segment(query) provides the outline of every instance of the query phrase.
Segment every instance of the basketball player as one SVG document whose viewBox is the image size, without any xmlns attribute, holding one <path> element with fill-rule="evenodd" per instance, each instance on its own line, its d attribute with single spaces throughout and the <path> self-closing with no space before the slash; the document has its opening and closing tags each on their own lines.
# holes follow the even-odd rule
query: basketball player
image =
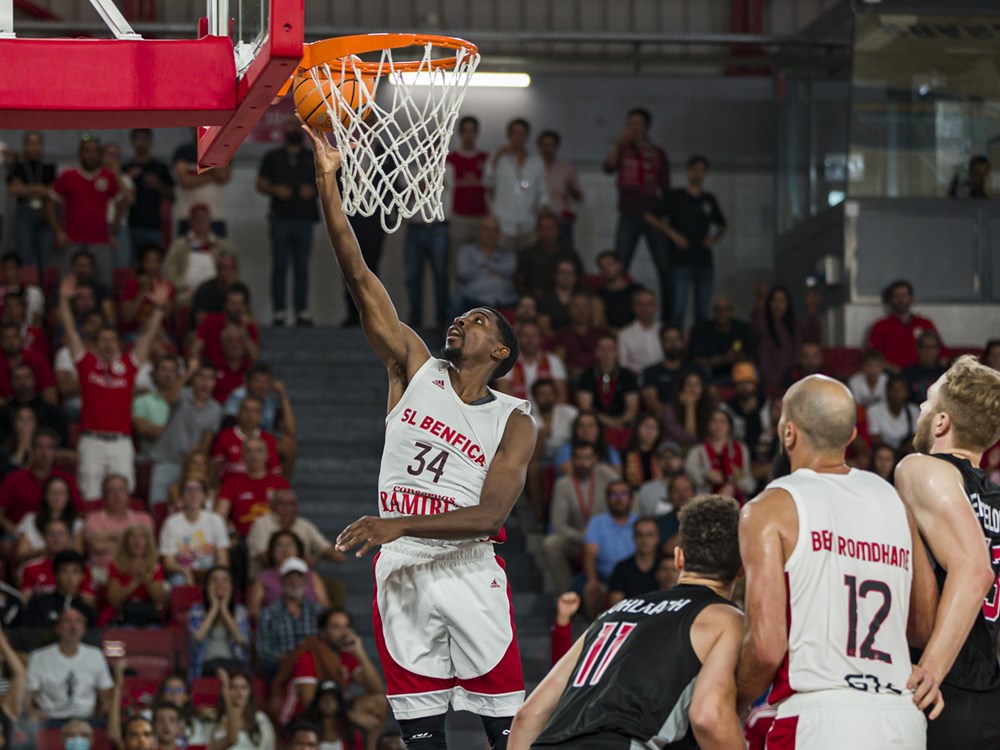
<svg viewBox="0 0 1000 750">
<path fill-rule="evenodd" d="M 913 516 L 934 561 L 937 582 L 941 589 L 938 613 L 930 640 L 918 661 L 940 684 L 946 707 L 940 718 L 928 727 L 928 749 L 995 750 L 1000 747 L 1000 667 L 998 663 L 997 637 L 1000 632 L 1000 595 L 996 584 L 1000 569 L 1000 487 L 986 479 L 979 466 L 982 453 L 1000 438 L 1000 374 L 968 356 L 961 357 L 929 390 L 918 420 L 914 444 L 919 453 L 905 458 L 896 469 L 895 484 Z"/>
<path fill-rule="evenodd" d="M 940 692 L 927 670 L 911 666 L 907 641 L 908 618 L 917 637 L 925 636 L 934 617 L 936 586 L 922 545 L 911 543 L 916 532 L 895 489 L 875 474 L 850 468 L 844 463 L 845 449 L 855 436 L 856 407 L 849 389 L 833 379 L 814 374 L 791 386 L 784 398 L 777 433 L 790 460 L 791 474 L 771 482 L 760 496 L 743 508 L 740 526 L 740 548 L 746 573 L 746 632 L 737 675 L 741 708 L 748 705 L 773 682 L 769 701 L 776 706 L 776 719 L 767 736 L 766 748 L 825 750 L 924 750 L 927 722 L 920 710 L 932 706 L 931 719 L 941 712 Z"/>
<path fill-rule="evenodd" d="M 680 511 L 680 542 L 673 553 L 680 580 L 673 589 L 626 598 L 603 613 L 543 680 L 518 713 L 512 728 L 509 750 L 536 748 L 564 748 L 568 750 L 627 750 L 631 748 L 700 748 L 704 750 L 744 750 L 743 732 L 736 711 L 735 668 L 743 631 L 743 615 L 731 603 L 734 581 L 740 569 L 738 546 L 739 505 L 731 498 L 707 494 L 694 499 Z"/>
<path fill-rule="evenodd" d="M 496 310 L 478 307 L 457 318 L 447 332 L 445 346 L 438 358 L 432 357 L 423 341 L 401 321 L 384 287 L 366 265 L 343 208 L 335 178 L 341 156 L 323 137 L 306 127 L 313 140 L 318 184 L 329 235 L 347 286 L 358 307 L 364 334 L 389 371 L 389 395 L 385 442 L 379 481 L 379 517 L 364 517 L 347 527 L 337 539 L 338 550 L 345 551 L 360 545 L 359 557 L 375 546 L 383 546 L 375 560 L 376 593 L 373 608 L 374 629 L 390 702 L 409 750 L 445 748 L 445 714 L 449 705 L 481 715 L 491 748 L 506 748 L 508 728 L 525 695 L 507 580 L 502 561 L 494 555 L 492 539 L 498 535 L 524 485 L 527 467 L 535 447 L 536 431 L 527 402 L 492 391 L 486 383 L 507 373 L 518 357 L 518 341 L 510 325 Z"/>
</svg>

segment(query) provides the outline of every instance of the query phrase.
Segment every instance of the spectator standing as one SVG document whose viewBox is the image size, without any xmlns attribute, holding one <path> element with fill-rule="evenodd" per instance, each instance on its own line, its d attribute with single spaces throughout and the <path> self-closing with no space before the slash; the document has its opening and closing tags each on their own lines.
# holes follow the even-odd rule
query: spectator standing
<svg viewBox="0 0 1000 750">
<path fill-rule="evenodd" d="M 876 349 L 868 349 L 863 352 L 862 369 L 850 377 L 847 383 L 856 401 L 867 410 L 877 403 L 884 402 L 886 386 L 889 375 L 886 371 L 884 355 Z"/>
<path fill-rule="evenodd" d="M 87 624 L 85 614 L 72 605 L 62 611 L 55 627 L 58 642 L 32 652 L 27 665 L 28 715 L 38 720 L 67 720 L 79 717 L 92 717 L 108 713 L 113 684 L 108 666 L 100 649 L 82 643 Z"/>
<path fill-rule="evenodd" d="M 110 473 L 104 479 L 102 485 L 103 508 L 87 513 L 85 520 L 84 537 L 92 570 L 97 581 L 102 584 L 106 582 L 107 571 L 122 536 L 131 525 L 142 525 L 152 531 L 154 527 L 152 517 L 144 511 L 133 510 L 130 506 L 130 499 L 125 477 Z"/>
<path fill-rule="evenodd" d="M 211 313 L 219 313 L 224 311 L 226 294 L 231 287 L 240 283 L 237 257 L 231 247 L 222 248 L 221 243 L 225 240 L 217 239 L 220 247 L 216 260 L 214 277 L 207 279 L 195 288 L 191 303 L 196 325 L 201 323 L 205 316 Z M 196 219 L 195 223 L 200 224 L 201 219 Z"/>
<path fill-rule="evenodd" d="M 212 230 L 218 236 L 223 237 L 227 236 L 227 229 L 223 207 L 224 186 L 231 181 L 231 166 L 218 167 L 199 173 L 197 150 L 197 129 L 193 129 L 191 141 L 178 147 L 172 156 L 172 167 L 176 178 L 177 188 L 177 197 L 176 208 L 178 217 L 177 232 L 178 236 L 186 234 L 190 227 L 189 218 L 193 206 L 200 204 L 208 206 L 212 219 Z"/>
<path fill-rule="evenodd" d="M 555 215 L 546 212 L 539 215 L 536 221 L 536 232 L 537 240 L 533 245 L 522 250 L 518 254 L 517 277 L 518 292 L 522 295 L 532 295 L 539 298 L 553 289 L 555 281 L 555 272 L 558 262 L 567 261 L 574 263 L 578 276 L 583 273 L 583 266 L 578 254 L 571 247 L 561 244 L 559 223 Z"/>
<path fill-rule="evenodd" d="M 634 320 L 632 300 L 635 293 L 644 288 L 625 275 L 624 266 L 614 250 L 600 252 L 596 259 L 598 269 L 601 280 L 596 292 L 603 306 L 603 320 L 612 331 L 619 330 Z"/>
<path fill-rule="evenodd" d="M 439 331 L 447 328 L 449 297 L 450 255 L 450 229 L 452 200 L 451 196 L 453 173 L 446 169 L 442 198 L 443 219 L 426 220 L 420 212 L 407 220 L 404 239 L 404 269 L 409 308 L 408 322 L 411 328 L 420 329 L 424 327 L 424 272 L 425 260 L 430 266 L 434 288 L 434 324 Z"/>
<path fill-rule="evenodd" d="M 130 136 L 133 152 L 132 159 L 123 166 L 123 170 L 131 179 L 135 187 L 135 200 L 129 209 L 128 222 L 134 263 L 138 259 L 135 255 L 140 248 L 152 244 L 162 249 L 166 246 L 163 228 L 163 204 L 172 205 L 175 199 L 175 183 L 168 166 L 152 156 L 153 132 L 150 128 L 138 128 L 131 131 Z"/>
<path fill-rule="evenodd" d="M 179 362 L 176 358 L 164 357 L 155 363 L 153 375 L 154 390 L 136 397 L 133 401 L 132 410 L 133 433 L 140 439 L 138 458 L 148 459 L 169 421 L 172 404 L 179 398 L 182 381 L 180 374 Z"/>
<path fill-rule="evenodd" d="M 309 268 L 314 226 L 319 218 L 315 168 L 312 156 L 303 145 L 304 133 L 298 118 L 290 115 L 284 123 L 284 146 L 268 152 L 261 163 L 256 184 L 257 191 L 270 197 L 269 223 L 272 252 L 271 294 L 272 298 L 272 321 L 274 326 L 284 326 L 286 314 L 286 271 L 291 260 L 294 275 L 293 298 L 296 326 L 313 325 L 308 308 Z"/>
<path fill-rule="evenodd" d="M 243 462 L 246 472 L 233 474 L 225 479 L 220 490 L 216 510 L 225 519 L 229 520 L 240 537 L 245 537 L 249 533 L 254 522 L 262 516 L 266 516 L 270 510 L 274 492 L 280 489 L 286 489 L 290 486 L 286 479 L 269 468 L 269 453 L 267 443 L 258 436 L 246 439 L 243 444 Z"/>
<path fill-rule="evenodd" d="M 188 612 L 188 625 L 191 647 L 189 653 L 189 682 L 203 676 L 215 676 L 218 670 L 232 671 L 244 668 L 249 664 L 250 638 L 250 621 L 246 608 L 235 601 L 236 593 L 231 572 L 226 566 L 217 566 L 210 569 L 205 576 L 203 588 L 202 601 L 195 604 Z"/>
<path fill-rule="evenodd" d="M 7 400 L 14 395 L 13 374 L 18 367 L 25 365 L 33 372 L 34 384 L 43 399 L 53 405 L 58 403 L 54 374 L 46 359 L 34 351 L 25 347 L 25 343 L 17 324 L 7 322 L 0 325 L 0 354 L 0 397 Z"/>
<path fill-rule="evenodd" d="M 895 449 L 899 449 L 905 441 L 914 435 L 920 412 L 918 407 L 909 400 L 910 388 L 906 378 L 901 375 L 891 375 L 887 383 L 886 390 L 886 401 L 872 406 L 867 415 L 869 433 L 874 444 L 883 443 Z"/>
<path fill-rule="evenodd" d="M 246 396 L 241 403 L 237 414 L 236 423 L 233 427 L 220 431 L 211 450 L 211 458 L 218 463 L 223 482 L 231 476 L 246 473 L 247 468 L 243 458 L 245 442 L 253 438 L 261 439 L 267 447 L 267 467 L 273 474 L 281 473 L 276 441 L 273 436 L 259 428 L 262 416 L 262 402 L 254 396 Z"/>
<path fill-rule="evenodd" d="M 678 377 L 685 371 L 692 369 L 693 365 L 684 356 L 684 334 L 682 330 L 669 324 L 665 324 L 660 328 L 659 337 L 662 358 L 656 363 L 644 369 L 639 376 L 639 384 L 642 403 L 645 410 L 655 414 L 660 414 L 663 408 L 671 402 Z"/>
<path fill-rule="evenodd" d="M 148 245 L 133 251 L 139 259 L 138 275 L 125 281 L 120 297 L 120 327 L 127 342 L 132 343 L 152 315 L 155 304 L 152 299 L 153 290 L 159 285 L 167 284 L 169 292 L 163 315 L 165 320 L 172 312 L 177 292 L 170 281 L 164 277 L 162 271 L 163 251 L 159 246 Z"/>
<path fill-rule="evenodd" d="M 649 133 L 651 114 L 643 108 L 634 108 L 627 113 L 627 128 L 604 159 L 603 170 L 609 174 L 617 173 L 616 182 L 618 193 L 618 219 L 616 228 L 615 251 L 622 263 L 624 272 L 628 273 L 640 236 L 645 238 L 661 282 L 661 290 L 665 291 L 668 271 L 667 247 L 664 236 L 644 220 L 644 215 L 654 210 L 670 191 L 670 173 L 668 155 L 659 147 L 650 142 Z M 666 301 L 667 295 L 663 294 L 661 299 Z"/>
<path fill-rule="evenodd" d="M 25 306 L 25 323 L 40 328 L 45 327 L 46 303 L 45 295 L 39 286 L 35 284 L 25 284 L 22 278 L 22 270 L 23 264 L 21 256 L 16 252 L 8 252 L 0 256 L 0 303 L 0 307 L 6 308 L 5 300 L 7 295 L 16 293 L 21 295 Z"/>
<path fill-rule="evenodd" d="M 256 650 L 259 661 L 266 674 L 272 677 L 282 661 L 305 637 L 317 635 L 319 608 L 305 597 L 306 579 L 310 569 L 302 559 L 292 557 L 283 563 L 280 570 L 282 590 L 281 598 L 263 610 L 258 624 Z"/>
<path fill-rule="evenodd" d="M 818 311 L 818 300 L 816 295 L 809 295 L 809 310 L 806 322 L 802 325 L 797 324 L 795 313 L 788 290 L 781 286 L 774 286 L 763 296 L 764 288 L 760 285 L 757 290 L 757 299 L 751 320 L 757 355 L 756 360 L 760 365 L 760 374 L 765 394 L 773 395 L 782 389 L 784 375 L 794 365 L 798 348 L 803 341 L 820 343 L 822 331 Z"/>
<path fill-rule="evenodd" d="M 613 606 L 626 598 L 657 590 L 656 572 L 659 567 L 661 556 L 659 527 L 655 519 L 648 517 L 639 517 L 633 524 L 632 531 L 635 553 L 617 564 L 612 571 L 608 584 L 608 605 Z"/>
<path fill-rule="evenodd" d="M 107 589 L 108 608 L 106 618 L 111 621 L 136 627 L 155 625 L 162 621 L 164 608 L 167 604 L 170 593 L 162 565 L 158 561 L 157 549 L 151 529 L 142 525 L 132 525 L 123 533 L 109 567 Z"/>
<path fill-rule="evenodd" d="M 582 373 L 594 365 L 594 351 L 601 336 L 608 333 L 607 329 L 594 325 L 594 300 L 591 294 L 585 291 L 577 291 L 571 297 L 569 307 L 569 324 L 556 332 L 553 341 L 553 351 L 557 358 L 564 363 L 570 384 L 575 385 Z"/>
<path fill-rule="evenodd" d="M 913 314 L 911 310 L 914 296 L 912 284 L 908 281 L 900 279 L 891 283 L 883 290 L 882 297 L 883 304 L 889 308 L 890 314 L 876 321 L 869 332 L 868 347 L 880 351 L 883 355 L 889 369 L 895 372 L 917 363 L 919 359 L 916 343 L 921 333 L 927 330 L 938 331 L 930 319 Z"/>
<path fill-rule="evenodd" d="M 922 331 L 917 339 L 918 361 L 901 372 L 910 387 L 910 400 L 915 404 L 919 405 L 927 399 L 928 389 L 946 372 L 946 368 L 941 364 L 941 342 L 938 333 L 933 330 Z"/>
<path fill-rule="evenodd" d="M 531 246 L 536 240 L 534 229 L 539 211 L 547 205 L 547 186 L 545 165 L 539 157 L 528 152 L 527 146 L 530 129 L 528 122 L 522 118 L 516 118 L 507 124 L 507 143 L 496 152 L 491 161 L 486 180 L 492 195 L 492 211 L 499 223 L 502 245 L 516 252 Z"/>
<path fill-rule="evenodd" d="M 113 174 L 120 190 L 108 204 L 106 212 L 109 236 L 112 240 L 112 258 L 115 269 L 134 267 L 128 229 L 128 212 L 135 199 L 135 186 L 129 175 L 122 171 L 121 152 L 119 146 L 114 143 L 106 143 L 101 146 L 101 165 Z"/>
<path fill-rule="evenodd" d="M 518 359 L 508 375 L 496 382 L 496 389 L 518 398 L 529 399 L 534 382 L 539 379 L 549 379 L 555 383 L 558 404 L 567 401 L 567 374 L 563 363 L 554 354 L 541 350 L 541 331 L 538 325 L 533 323 L 527 323 L 520 326 L 517 332 L 520 351 Z"/>
<path fill-rule="evenodd" d="M 122 356 L 117 329 L 105 325 L 98 334 L 96 353 L 86 350 L 77 331 L 70 308 L 70 299 L 76 294 L 76 282 L 74 276 L 66 276 L 60 285 L 60 314 L 67 337 L 67 343 L 76 363 L 81 390 L 81 437 L 78 444 L 79 462 L 78 472 L 82 493 L 87 499 L 99 496 L 101 485 L 105 476 L 114 473 L 125 477 L 130 492 L 135 486 L 134 449 L 131 438 L 131 415 L 132 393 L 138 368 L 146 361 L 151 345 L 161 326 L 163 313 L 169 298 L 170 288 L 166 283 L 158 283 L 151 293 L 154 309 L 144 331 L 129 354 Z"/>
<path fill-rule="evenodd" d="M 24 261 L 38 270 L 38 276 L 41 280 L 45 268 L 51 266 L 54 237 L 47 207 L 56 177 L 56 164 L 44 161 L 44 136 L 41 131 L 29 130 L 24 133 L 21 159 L 13 164 L 8 173 L 7 180 L 10 196 L 16 199 L 16 208 L 14 230 L 15 245 Z"/>
<path fill-rule="evenodd" d="M 83 614 L 88 628 L 97 627 L 97 617 L 93 608 L 80 597 L 82 583 L 86 574 L 86 568 L 83 557 L 78 551 L 70 549 L 55 554 L 53 561 L 55 589 L 52 593 L 33 596 L 22 617 L 21 626 L 29 628 L 48 628 L 54 626 L 59 619 L 60 613 L 69 607 L 73 607 Z"/>
<path fill-rule="evenodd" d="M 733 497 L 742 504 L 749 498 L 757 483 L 752 472 L 752 455 L 745 443 L 733 439 L 731 417 L 724 409 L 718 408 L 712 411 L 708 424 L 705 441 L 690 450 L 685 461 L 685 472 L 692 480 L 697 492 L 719 494 Z"/>
<path fill-rule="evenodd" d="M 593 515 L 587 525 L 584 536 L 583 572 L 585 580 L 583 588 L 583 607 L 585 615 L 591 620 L 605 608 L 608 592 L 608 583 L 617 564 L 635 554 L 636 549 L 632 529 L 638 518 L 632 511 L 632 490 L 624 480 L 616 480 L 607 487 L 606 504 L 608 508 L 605 512 Z"/>
<path fill-rule="evenodd" d="M 246 357 L 252 361 L 260 357 L 259 342 L 260 338 L 259 329 L 251 314 L 249 289 L 243 283 L 236 283 L 228 287 L 224 296 L 223 311 L 206 314 L 199 324 L 197 330 L 197 338 L 204 342 L 204 357 L 221 369 L 224 358 L 222 339 L 223 331 L 228 327 L 235 327 L 242 333 Z"/>
<path fill-rule="evenodd" d="M 78 512 L 82 512 L 83 507 L 75 479 L 68 473 L 54 466 L 55 454 L 59 435 L 50 429 L 40 427 L 33 436 L 30 461 L 27 467 L 16 470 L 5 476 L 0 484 L 0 525 L 6 533 L 12 535 L 17 533 L 18 524 L 28 513 L 37 513 L 41 506 L 44 488 L 52 476 L 65 481 L 70 490 L 71 500 Z"/>
<path fill-rule="evenodd" d="M 574 165 L 569 161 L 557 158 L 562 137 L 555 131 L 547 130 L 538 135 L 537 144 L 539 154 L 545 166 L 547 194 L 547 203 L 553 215 L 559 220 L 559 242 L 561 246 L 570 248 L 574 246 L 573 231 L 576 215 L 574 204 L 581 203 L 584 199 L 583 191 L 580 185 Z"/>
<path fill-rule="evenodd" d="M 290 487 L 274 488 L 270 500 L 270 512 L 257 518 L 253 523 L 247 536 L 247 546 L 251 561 L 251 574 L 252 578 L 268 561 L 268 546 L 273 534 L 279 531 L 292 531 L 303 543 L 303 552 L 299 556 L 312 566 L 316 564 L 323 558 L 338 563 L 343 562 L 345 558 L 344 554 L 336 550 L 328 538 L 322 534 L 313 522 L 299 515 L 299 504 L 295 493 Z"/>
<path fill-rule="evenodd" d="M 643 289 L 635 292 L 632 301 L 634 320 L 619 331 L 617 337 L 620 366 L 638 374 L 660 361 L 662 350 L 660 338 L 660 326 L 657 320 L 655 294 L 651 291 Z"/>
<path fill-rule="evenodd" d="M 476 241 L 481 221 L 488 212 L 484 179 L 489 155 L 476 147 L 480 124 L 477 118 L 463 115 L 458 124 L 459 148 L 450 151 L 446 159 L 447 168 L 451 171 L 454 188 L 450 232 L 451 247 L 455 248 Z"/>
<path fill-rule="evenodd" d="M 174 239 L 167 252 L 163 266 L 163 273 L 175 287 L 177 306 L 184 308 L 193 306 L 195 293 L 204 283 L 217 280 L 218 266 L 223 254 L 235 252 L 229 240 L 218 237 L 211 231 L 211 217 L 207 207 L 201 203 L 192 207 L 190 217 L 190 227 L 187 233 Z M 235 255 L 227 265 L 235 269 Z M 220 299 L 218 311 L 223 307 Z M 238 280 L 234 277 L 229 283 Z M 218 283 L 213 289 L 218 290 Z"/>
<path fill-rule="evenodd" d="M 101 166 L 100 144 L 95 137 L 86 136 L 81 140 L 78 150 L 79 166 L 61 172 L 53 184 L 52 201 L 48 204 L 51 223 L 55 230 L 56 266 L 62 275 L 69 270 L 69 258 L 76 251 L 85 249 L 92 253 L 96 263 L 96 278 L 107 284 L 111 283 L 113 264 L 113 244 L 116 239 L 110 236 L 107 220 L 107 206 L 119 193 L 119 184 L 112 172 Z M 61 206 L 62 212 L 56 208 L 57 203 Z"/>
<path fill-rule="evenodd" d="M 949 197 L 955 199 L 988 199 L 992 197 L 990 193 L 991 181 L 990 175 L 991 165 L 989 158 L 984 155 L 976 155 L 969 159 L 965 175 L 956 174 L 949 187 Z"/>
<path fill-rule="evenodd" d="M 488 216 L 481 220 L 478 244 L 465 244 L 459 248 L 456 264 L 456 315 L 475 307 L 488 306 L 497 308 L 510 307 L 516 305 L 517 293 L 514 280 L 517 266 L 517 256 L 513 251 L 500 245 L 500 226 L 496 217 Z"/>
<path fill-rule="evenodd" d="M 691 333 L 688 353 L 695 363 L 709 370 L 716 384 L 727 384 L 732 366 L 736 361 L 755 358 L 754 336 L 748 323 L 735 319 L 733 303 L 729 297 L 720 296 L 715 299 L 712 308 L 712 318 L 696 324 Z"/>
<path fill-rule="evenodd" d="M 219 514 L 203 508 L 205 497 L 205 483 L 196 479 L 187 479 L 184 485 L 181 496 L 182 510 L 167 517 L 160 531 L 159 549 L 165 571 L 174 585 L 194 584 L 202 581 L 209 570 L 216 566 L 228 566 L 230 542 L 225 522 Z"/>
<path fill-rule="evenodd" d="M 245 384 L 233 391 L 225 401 L 224 414 L 227 418 L 237 416 L 240 404 L 247 395 L 260 399 L 262 407 L 261 429 L 275 437 L 279 457 L 281 461 L 283 475 L 291 478 L 297 453 L 297 421 L 286 388 L 282 382 L 274 379 L 270 368 L 266 363 L 258 362 L 247 368 Z"/>
<path fill-rule="evenodd" d="M 639 397 L 637 379 L 631 371 L 620 366 L 618 359 L 617 345 L 613 336 L 605 335 L 598 341 L 595 352 L 595 366 L 582 374 L 578 382 L 577 395 L 577 406 L 582 411 L 594 411 L 603 425 L 608 443 L 620 450 L 625 446 L 631 429 L 639 410 Z"/>
</svg>

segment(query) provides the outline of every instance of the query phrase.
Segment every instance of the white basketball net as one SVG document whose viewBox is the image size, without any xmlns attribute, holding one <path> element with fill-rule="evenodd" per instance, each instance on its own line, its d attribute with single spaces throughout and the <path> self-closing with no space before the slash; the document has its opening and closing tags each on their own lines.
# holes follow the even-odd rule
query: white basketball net
<svg viewBox="0 0 1000 750">
<path fill-rule="evenodd" d="M 443 221 L 445 217 L 441 201 L 450 140 L 468 84 L 479 63 L 480 56 L 462 49 L 455 51 L 455 68 L 432 70 L 431 63 L 434 45 L 427 43 L 418 71 L 404 73 L 396 69 L 391 49 L 383 50 L 372 92 L 360 84 L 360 105 L 355 109 L 348 104 L 337 84 L 353 76 L 360 81 L 362 77 L 357 58 L 347 57 L 312 68 L 309 72 L 318 87 L 322 76 L 329 80 L 331 94 L 326 105 L 333 128 L 334 142 L 342 158 L 341 179 L 343 208 L 348 215 L 372 216 L 378 211 L 385 232 L 395 232 L 403 220 L 416 216 L 425 222 Z M 379 96 L 380 83 L 388 80 L 387 91 Z"/>
</svg>

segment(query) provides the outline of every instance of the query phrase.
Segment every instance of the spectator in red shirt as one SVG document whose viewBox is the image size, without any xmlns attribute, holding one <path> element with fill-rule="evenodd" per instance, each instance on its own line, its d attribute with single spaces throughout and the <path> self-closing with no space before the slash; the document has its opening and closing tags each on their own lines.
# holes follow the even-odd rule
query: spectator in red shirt
<svg viewBox="0 0 1000 750">
<path fill-rule="evenodd" d="M 232 393 L 244 384 L 247 374 L 253 363 L 247 351 L 245 331 L 235 326 L 228 326 L 221 332 L 223 359 L 219 362 L 209 360 L 217 369 L 216 374 L 217 378 L 213 394 L 215 400 L 224 405 Z M 204 344 L 200 339 L 196 339 L 193 346 L 200 350 L 204 348 Z"/>
<path fill-rule="evenodd" d="M 54 476 L 65 480 L 69 487 L 73 504 L 80 513 L 84 509 L 75 480 L 70 474 L 54 467 L 55 452 L 59 439 L 57 432 L 47 428 L 42 427 L 37 430 L 33 439 L 30 462 L 26 468 L 17 470 L 7 475 L 0 484 L 0 525 L 5 533 L 12 535 L 16 534 L 18 524 L 27 513 L 37 513 L 41 505 L 43 489 L 49 478 Z"/>
<path fill-rule="evenodd" d="M 147 245 L 140 249 L 138 276 L 127 280 L 122 290 L 121 299 L 121 329 L 127 341 L 131 342 L 136 339 L 141 328 L 152 316 L 154 304 L 151 298 L 152 291 L 157 283 L 164 283 L 169 285 L 170 292 L 164 315 L 169 316 L 174 304 L 176 292 L 172 283 L 162 275 L 163 250 L 155 245 Z"/>
<path fill-rule="evenodd" d="M 45 554 L 25 564 L 20 573 L 20 589 L 26 606 L 34 594 L 43 595 L 53 593 L 56 589 L 56 580 L 54 568 L 54 559 L 57 554 L 66 550 L 73 550 L 73 538 L 68 523 L 63 519 L 52 519 L 47 522 L 43 534 L 45 542 Z M 93 609 L 96 605 L 96 595 L 89 569 L 85 566 L 83 582 L 80 587 L 79 596 Z"/>
<path fill-rule="evenodd" d="M 76 292 L 76 278 L 68 274 L 60 285 L 60 316 L 66 332 L 67 344 L 76 364 L 81 394 L 81 437 L 78 444 L 79 463 L 78 476 L 84 497 L 90 499 L 100 496 L 103 479 L 110 474 L 119 474 L 127 479 L 129 492 L 135 487 L 134 448 L 131 437 L 131 406 L 135 380 L 139 367 L 147 360 L 153 341 L 159 332 L 171 288 L 166 282 L 156 283 L 150 295 L 154 305 L 153 313 L 131 353 L 122 354 L 117 328 L 106 325 L 99 331 L 95 353 L 87 350 L 77 330 L 69 303 Z"/>
<path fill-rule="evenodd" d="M 447 167 L 453 174 L 453 208 L 450 221 L 450 239 L 452 248 L 477 241 L 480 222 L 488 212 L 483 181 L 489 155 L 484 151 L 478 149 L 476 144 L 480 125 L 477 117 L 465 116 L 460 119 L 458 126 L 459 148 L 450 152 L 446 160 Z"/>
<path fill-rule="evenodd" d="M 241 403 L 236 418 L 236 424 L 232 427 L 220 431 L 211 450 L 211 458 L 219 464 L 219 473 L 223 480 L 234 474 L 241 474 L 246 472 L 245 464 L 243 460 L 243 443 L 250 438 L 260 438 L 266 445 L 268 455 L 267 466 L 273 473 L 280 474 L 280 462 L 276 441 L 271 434 L 260 429 L 262 414 L 262 402 L 254 396 L 246 396 Z"/>
<path fill-rule="evenodd" d="M 43 399 L 53 404 L 59 403 L 55 385 L 55 377 L 46 359 L 36 352 L 26 348 L 19 327 L 16 323 L 9 322 L 3 324 L 0 330 L 0 349 L 3 355 L 0 359 L 0 397 L 5 399 L 13 396 L 12 373 L 17 367 L 23 364 L 31 368 L 35 376 L 36 386 Z"/>
<path fill-rule="evenodd" d="M 891 283 L 882 292 L 882 302 L 890 309 L 890 315 L 875 321 L 869 334 L 868 347 L 881 352 L 890 370 L 897 372 L 918 363 L 917 340 L 922 332 L 929 330 L 937 332 L 936 327 L 931 320 L 912 314 L 911 309 L 913 301 L 913 288 L 909 281 L 900 279 Z M 946 355 L 943 345 L 942 354 Z"/>
<path fill-rule="evenodd" d="M 608 333 L 607 329 L 593 325 L 594 313 L 594 301 L 592 295 L 584 290 L 573 293 L 568 307 L 570 324 L 556 331 L 553 341 L 553 353 L 565 364 L 569 383 L 574 388 L 582 373 L 595 365 L 594 354 L 599 339 Z"/>
<path fill-rule="evenodd" d="M 93 253 L 97 267 L 97 278 L 109 285 L 112 278 L 114 237 L 110 236 L 107 215 L 108 204 L 120 191 L 118 181 L 112 172 L 101 166 L 101 151 L 99 141 L 91 136 L 82 139 L 78 151 L 80 166 L 66 170 L 56 178 L 53 188 L 53 200 L 49 205 L 53 214 L 50 222 L 56 229 L 56 265 L 62 274 L 68 271 L 68 258 L 77 250 L 86 249 Z M 56 216 L 55 203 L 60 203 L 63 209 L 61 218 Z M 115 220 L 113 224 L 117 227 L 121 221 Z M 123 211 L 119 203 L 117 211 Z"/>
<path fill-rule="evenodd" d="M 222 333 L 227 326 L 237 327 L 242 333 L 246 356 L 252 360 L 258 359 L 260 354 L 259 345 L 259 330 L 250 313 L 250 290 L 242 283 L 236 283 L 229 287 L 225 294 L 223 312 L 206 314 L 197 328 L 197 338 L 204 342 L 204 356 L 220 369 L 225 357 L 222 346 Z"/>
<path fill-rule="evenodd" d="M 229 520 L 241 537 L 246 536 L 256 519 L 269 514 L 273 493 L 278 489 L 286 489 L 290 486 L 285 478 L 274 472 L 269 466 L 269 447 L 260 437 L 253 437 L 246 440 L 243 445 L 243 461 L 245 465 L 245 472 L 231 475 L 222 484 L 215 510 L 224 518 Z"/>
</svg>

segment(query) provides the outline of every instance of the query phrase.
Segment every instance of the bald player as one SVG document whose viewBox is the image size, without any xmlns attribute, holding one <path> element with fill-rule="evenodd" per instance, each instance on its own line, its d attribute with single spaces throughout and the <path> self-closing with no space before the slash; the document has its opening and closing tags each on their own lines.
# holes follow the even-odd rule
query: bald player
<svg viewBox="0 0 1000 750">
<path fill-rule="evenodd" d="M 997 640 L 1000 629 L 1000 596 L 996 582 L 1000 573 L 1000 486 L 988 480 L 979 468 L 982 455 L 1000 436 L 1000 373 L 967 356 L 960 358 L 929 390 L 918 420 L 914 444 L 919 453 L 905 458 L 895 470 L 895 485 L 914 518 L 935 563 L 936 580 L 940 587 L 940 604 L 932 635 L 918 661 L 939 682 L 946 705 L 944 712 L 928 729 L 928 749 L 994 750 L 1000 746 L 1000 669 Z"/>
<path fill-rule="evenodd" d="M 940 692 L 927 670 L 910 665 L 907 632 L 908 621 L 916 638 L 925 637 L 933 620 L 936 601 L 932 570 L 921 545 L 913 545 L 914 530 L 902 501 L 891 486 L 875 474 L 851 468 L 844 463 L 845 450 L 856 434 L 854 400 L 848 388 L 832 379 L 814 374 L 793 385 L 785 396 L 777 433 L 790 462 L 791 474 L 771 482 L 763 493 L 743 508 L 740 526 L 740 549 L 746 573 L 746 630 L 737 675 L 740 706 L 746 706 L 771 686 L 770 702 L 776 706 L 776 719 L 766 739 L 768 749 L 808 748 L 812 750 L 924 750 L 927 724 L 921 709 L 932 707 L 931 719 L 941 712 Z"/>
</svg>

